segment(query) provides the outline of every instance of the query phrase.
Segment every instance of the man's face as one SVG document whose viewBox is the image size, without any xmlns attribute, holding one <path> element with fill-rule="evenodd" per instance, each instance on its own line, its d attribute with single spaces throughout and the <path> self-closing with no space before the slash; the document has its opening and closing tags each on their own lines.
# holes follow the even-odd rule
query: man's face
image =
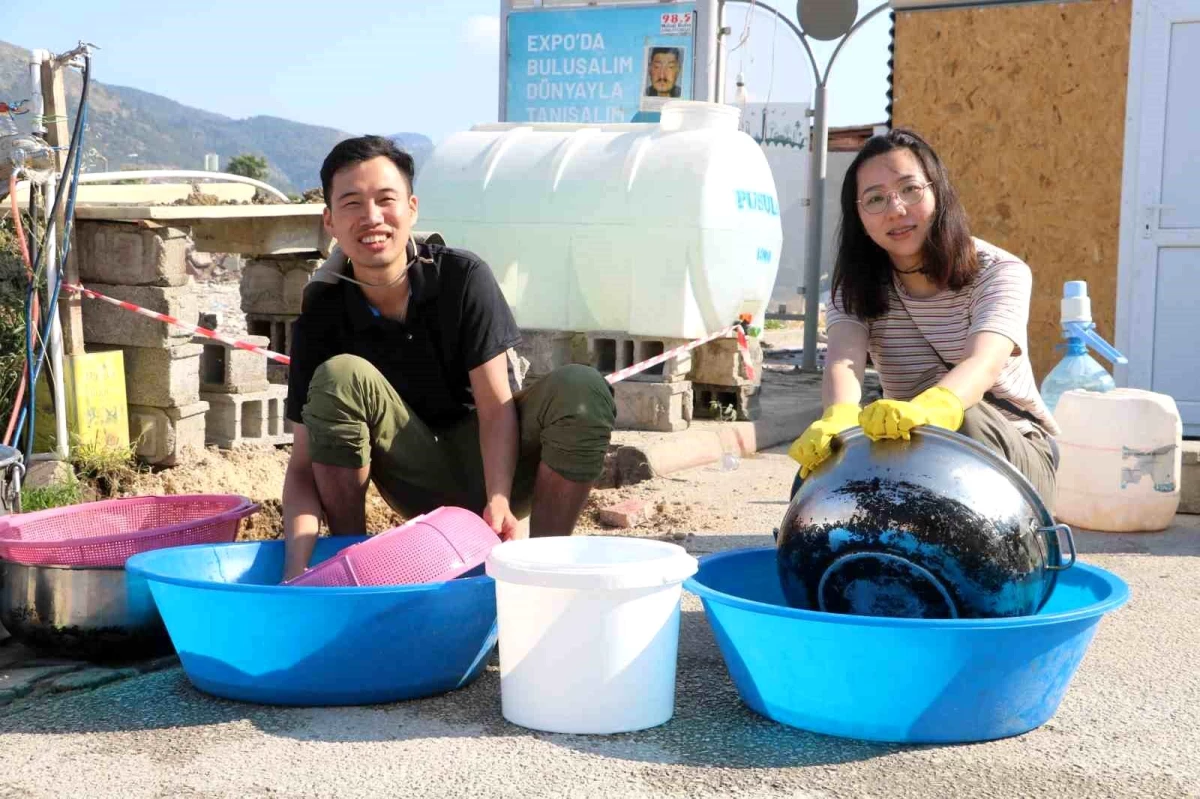
<svg viewBox="0 0 1200 799">
<path fill-rule="evenodd" d="M 652 88 L 660 95 L 669 95 L 676 84 L 679 71 L 679 63 L 677 57 L 672 53 L 657 53 L 652 58 L 650 68 Z"/>
<path fill-rule="evenodd" d="M 373 269 L 385 268 L 406 257 L 406 248 L 417 214 L 418 200 L 412 196 L 405 176 L 389 158 L 380 156 L 338 170 L 332 177 L 329 206 L 324 211 L 324 227 L 338 242 L 346 256 L 359 268 Z"/>
</svg>

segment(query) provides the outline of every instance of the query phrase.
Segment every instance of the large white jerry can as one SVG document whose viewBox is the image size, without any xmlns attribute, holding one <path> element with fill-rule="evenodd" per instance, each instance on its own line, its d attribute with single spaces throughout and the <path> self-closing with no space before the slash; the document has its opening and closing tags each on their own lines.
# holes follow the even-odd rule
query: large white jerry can
<svg viewBox="0 0 1200 799">
<path fill-rule="evenodd" d="M 1060 451 L 1055 512 L 1059 520 L 1073 526 L 1108 532 L 1153 531 L 1166 529 L 1172 522 L 1180 501 L 1182 422 L 1176 405 L 1171 396 L 1137 389 L 1119 388 L 1105 393 L 1075 389 L 1063 394 L 1054 413 L 1063 433 L 1057 439 Z"/>
</svg>

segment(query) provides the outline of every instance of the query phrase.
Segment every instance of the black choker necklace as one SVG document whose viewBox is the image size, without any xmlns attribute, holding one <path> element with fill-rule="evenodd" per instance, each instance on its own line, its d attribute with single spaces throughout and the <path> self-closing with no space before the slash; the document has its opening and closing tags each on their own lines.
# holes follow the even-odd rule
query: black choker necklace
<svg viewBox="0 0 1200 799">
<path fill-rule="evenodd" d="M 904 274 L 909 275 L 914 274 L 921 273 L 925 271 L 925 267 L 922 265 L 920 265 L 914 269 L 910 270 L 903 270 L 893 266 L 894 271 L 900 274 Z"/>
</svg>

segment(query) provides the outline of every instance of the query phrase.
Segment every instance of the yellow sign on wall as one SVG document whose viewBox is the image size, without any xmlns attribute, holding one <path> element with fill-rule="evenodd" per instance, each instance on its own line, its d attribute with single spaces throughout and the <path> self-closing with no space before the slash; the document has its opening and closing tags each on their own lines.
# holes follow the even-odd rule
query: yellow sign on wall
<svg viewBox="0 0 1200 799">
<path fill-rule="evenodd" d="M 75 356 L 64 356 L 63 365 L 67 413 L 67 426 L 71 446 L 82 444 L 107 448 L 129 449 L 129 429 L 125 383 L 123 353 L 118 349 Z M 38 412 L 35 433 L 35 450 L 42 452 L 52 451 L 56 444 L 53 402 L 48 379 L 48 365 L 44 364 L 39 378 L 36 405 Z"/>
</svg>

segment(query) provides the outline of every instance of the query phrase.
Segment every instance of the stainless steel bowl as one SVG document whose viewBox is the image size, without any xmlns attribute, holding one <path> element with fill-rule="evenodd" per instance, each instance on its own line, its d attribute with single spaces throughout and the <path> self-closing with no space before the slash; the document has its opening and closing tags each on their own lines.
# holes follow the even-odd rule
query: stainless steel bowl
<svg viewBox="0 0 1200 799">
<path fill-rule="evenodd" d="M 1032 485 L 1006 461 L 976 441 L 943 429 L 929 426 L 913 429 L 911 440 L 873 442 L 857 427 L 835 437 L 832 456 L 807 478 L 791 501 L 777 536 L 779 576 L 789 605 L 817 610 L 883 616 L 939 618 L 980 618 L 1036 614 L 1052 593 L 1058 572 L 1075 563 L 1075 549 L 1068 526 L 1056 524 Z M 1070 557 L 1063 559 L 1060 536 L 1065 538 Z"/>
<path fill-rule="evenodd" d="M 139 578 L 127 579 L 124 568 L 93 568 L 26 565 L 0 560 L 0 622 L 14 638 L 44 653 L 102 662 L 132 660 L 172 652 L 171 644 L 146 582 Z"/>
</svg>

